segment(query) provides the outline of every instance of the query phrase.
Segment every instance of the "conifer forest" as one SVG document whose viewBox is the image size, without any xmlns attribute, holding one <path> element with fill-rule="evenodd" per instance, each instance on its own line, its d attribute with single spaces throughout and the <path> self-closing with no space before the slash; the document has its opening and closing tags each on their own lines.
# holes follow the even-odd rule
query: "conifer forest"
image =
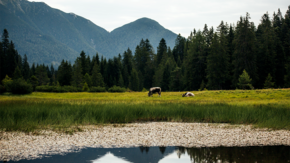
<svg viewBox="0 0 290 163">
<path fill-rule="evenodd" d="M 0 72 L 1 89 L 9 89 L 4 86 L 11 81 L 21 80 L 21 82 L 32 86 L 34 90 L 49 87 L 61 87 L 74 88 L 78 91 L 86 91 L 95 88 L 106 90 L 113 87 L 119 87 L 126 90 L 137 91 L 147 90 L 152 87 L 161 87 L 163 91 L 174 91 L 197 90 L 259 89 L 268 88 L 290 88 L 290 5 L 287 11 L 284 15 L 279 10 L 272 15 L 267 12 L 261 16 L 261 21 L 257 26 L 252 21 L 249 13 L 240 17 L 236 24 L 229 24 L 222 21 L 216 28 L 210 27 L 205 24 L 203 29 L 199 30 L 193 29 L 188 38 L 185 38 L 180 35 L 177 36 L 174 47 L 168 47 L 165 39 L 161 39 L 158 47 L 155 50 L 148 39 L 142 39 L 138 45 L 134 50 L 128 48 L 127 50 L 112 58 L 107 59 L 97 53 L 92 57 L 86 55 L 85 50 L 81 51 L 79 57 L 72 62 L 64 58 L 58 68 L 51 65 L 28 63 L 26 54 L 20 55 L 15 48 L 13 41 L 9 39 L 9 31 L 4 29 L 0 46 Z"/>
</svg>

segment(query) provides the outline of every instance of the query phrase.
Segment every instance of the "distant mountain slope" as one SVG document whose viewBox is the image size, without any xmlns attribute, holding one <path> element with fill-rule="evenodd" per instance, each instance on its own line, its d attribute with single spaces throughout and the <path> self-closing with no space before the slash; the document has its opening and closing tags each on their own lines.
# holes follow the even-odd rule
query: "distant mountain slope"
<svg viewBox="0 0 290 163">
<path fill-rule="evenodd" d="M 166 40 L 168 46 L 173 47 L 175 39 L 177 35 L 161 26 L 160 24 L 153 20 L 146 18 L 139 19 L 114 30 L 110 33 L 104 29 L 96 25 L 89 20 L 76 15 L 72 13 L 65 13 L 59 10 L 50 7 L 44 3 L 40 2 L 30 2 L 26 0 L 0 0 L 0 33 L 2 34 L 4 27 L 8 30 L 10 38 L 15 44 L 16 48 L 21 55 L 27 54 L 30 63 L 35 62 L 48 64 L 53 63 L 57 65 L 61 62 L 62 59 L 74 61 L 83 49 L 88 55 L 95 55 L 97 52 L 103 55 L 107 58 L 110 58 L 124 52 L 128 47 L 133 51 L 142 38 L 145 39 L 149 39 L 155 51 L 162 37 Z"/>
<path fill-rule="evenodd" d="M 151 19 L 147 18 L 142 18 L 135 21 L 125 25 L 116 29 L 111 32 L 111 39 L 116 46 L 115 52 L 121 52 L 125 51 L 128 47 L 132 50 L 134 51 L 136 47 L 140 42 L 142 38 L 145 39 L 143 40 L 148 39 L 155 50 L 156 51 L 160 41 L 163 37 L 166 41 L 167 45 L 171 47 L 171 49 L 173 48 L 175 44 L 175 40 L 177 36 L 176 34 L 166 29 L 157 22 Z"/>
</svg>

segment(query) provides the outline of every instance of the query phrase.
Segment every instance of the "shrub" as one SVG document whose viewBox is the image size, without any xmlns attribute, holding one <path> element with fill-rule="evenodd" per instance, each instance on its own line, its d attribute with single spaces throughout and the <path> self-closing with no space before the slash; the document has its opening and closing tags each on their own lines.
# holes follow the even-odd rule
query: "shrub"
<svg viewBox="0 0 290 163">
<path fill-rule="evenodd" d="M 21 79 L 17 79 L 12 82 L 10 86 L 10 90 L 12 94 L 27 94 L 32 93 L 33 90 L 32 85 L 27 83 L 24 79 L 20 78 Z"/>
<path fill-rule="evenodd" d="M 254 89 L 254 88 L 251 84 L 252 79 L 250 77 L 246 71 L 244 70 L 242 74 L 240 76 L 238 80 L 239 80 L 238 85 L 240 89 Z"/>
<path fill-rule="evenodd" d="M 88 85 L 85 81 L 83 88 L 81 89 L 85 92 L 91 91 L 90 90 Z"/>
<path fill-rule="evenodd" d="M 5 92 L 6 92 L 6 88 L 4 86 L 0 85 L 0 94 L 1 94 Z"/>
<path fill-rule="evenodd" d="M 122 87 L 116 86 L 115 85 L 107 90 L 110 92 L 125 92 L 126 90 L 127 89 Z"/>
<path fill-rule="evenodd" d="M 13 81 L 7 74 L 6 76 L 2 81 L 3 84 L 7 91 L 10 91 L 10 87 Z"/>
<path fill-rule="evenodd" d="M 78 88 L 71 86 L 61 86 L 63 87 L 57 86 L 53 86 L 41 85 L 43 86 L 38 86 L 36 87 L 36 91 L 41 92 L 60 92 L 58 93 L 65 92 L 81 92 L 83 91 L 79 88 Z"/>
<path fill-rule="evenodd" d="M 97 87 L 91 87 L 90 92 L 106 92 L 106 91 L 105 87 L 101 87 L 99 86 Z"/>
<path fill-rule="evenodd" d="M 148 91 L 145 87 L 144 89 L 143 87 L 142 92 L 147 92 Z"/>
</svg>

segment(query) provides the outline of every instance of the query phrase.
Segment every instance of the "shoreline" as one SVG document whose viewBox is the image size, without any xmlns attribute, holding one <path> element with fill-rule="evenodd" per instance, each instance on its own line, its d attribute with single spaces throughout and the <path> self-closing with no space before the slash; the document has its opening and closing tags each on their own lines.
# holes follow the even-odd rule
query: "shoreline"
<svg viewBox="0 0 290 163">
<path fill-rule="evenodd" d="M 72 152 L 77 152 L 84 148 L 90 147 L 97 148 L 97 147 L 106 148 L 134 147 L 143 146 L 172 146 L 195 147 L 218 147 L 222 146 L 226 147 L 259 146 L 272 146 L 281 145 L 290 146 L 290 130 L 274 130 L 262 128 L 255 128 L 250 125 L 235 125 L 216 123 L 190 123 L 168 122 L 147 122 L 145 123 L 112 124 L 101 126 L 87 125 L 89 126 L 77 126 L 84 131 L 79 132 L 75 132 L 71 135 L 50 130 L 42 130 L 35 132 L 38 134 L 19 132 L 6 132 L 0 131 L 0 161 L 18 161 L 24 159 L 34 159 L 44 157 L 43 155 L 61 154 Z"/>
</svg>

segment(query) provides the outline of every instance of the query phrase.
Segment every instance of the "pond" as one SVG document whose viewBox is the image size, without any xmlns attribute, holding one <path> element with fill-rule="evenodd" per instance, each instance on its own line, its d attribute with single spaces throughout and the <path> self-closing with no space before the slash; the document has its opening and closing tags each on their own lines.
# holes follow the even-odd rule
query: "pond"
<svg viewBox="0 0 290 163">
<path fill-rule="evenodd" d="M 219 147 L 212 148 L 207 147 L 199 148 L 170 147 L 143 147 L 121 148 L 87 148 L 77 151 L 63 155 L 58 155 L 44 156 L 40 159 L 30 160 L 22 160 L 16 162 L 18 163 L 89 163 L 112 163 L 110 162 L 119 163 L 190 163 L 213 162 L 234 162 L 238 163 L 251 162 L 255 163 L 256 162 L 270 163 L 277 162 L 282 163 L 290 162 L 290 146 L 255 146 L 251 147 Z M 9 161 L 8 163 L 13 163 L 13 161 Z"/>
</svg>

